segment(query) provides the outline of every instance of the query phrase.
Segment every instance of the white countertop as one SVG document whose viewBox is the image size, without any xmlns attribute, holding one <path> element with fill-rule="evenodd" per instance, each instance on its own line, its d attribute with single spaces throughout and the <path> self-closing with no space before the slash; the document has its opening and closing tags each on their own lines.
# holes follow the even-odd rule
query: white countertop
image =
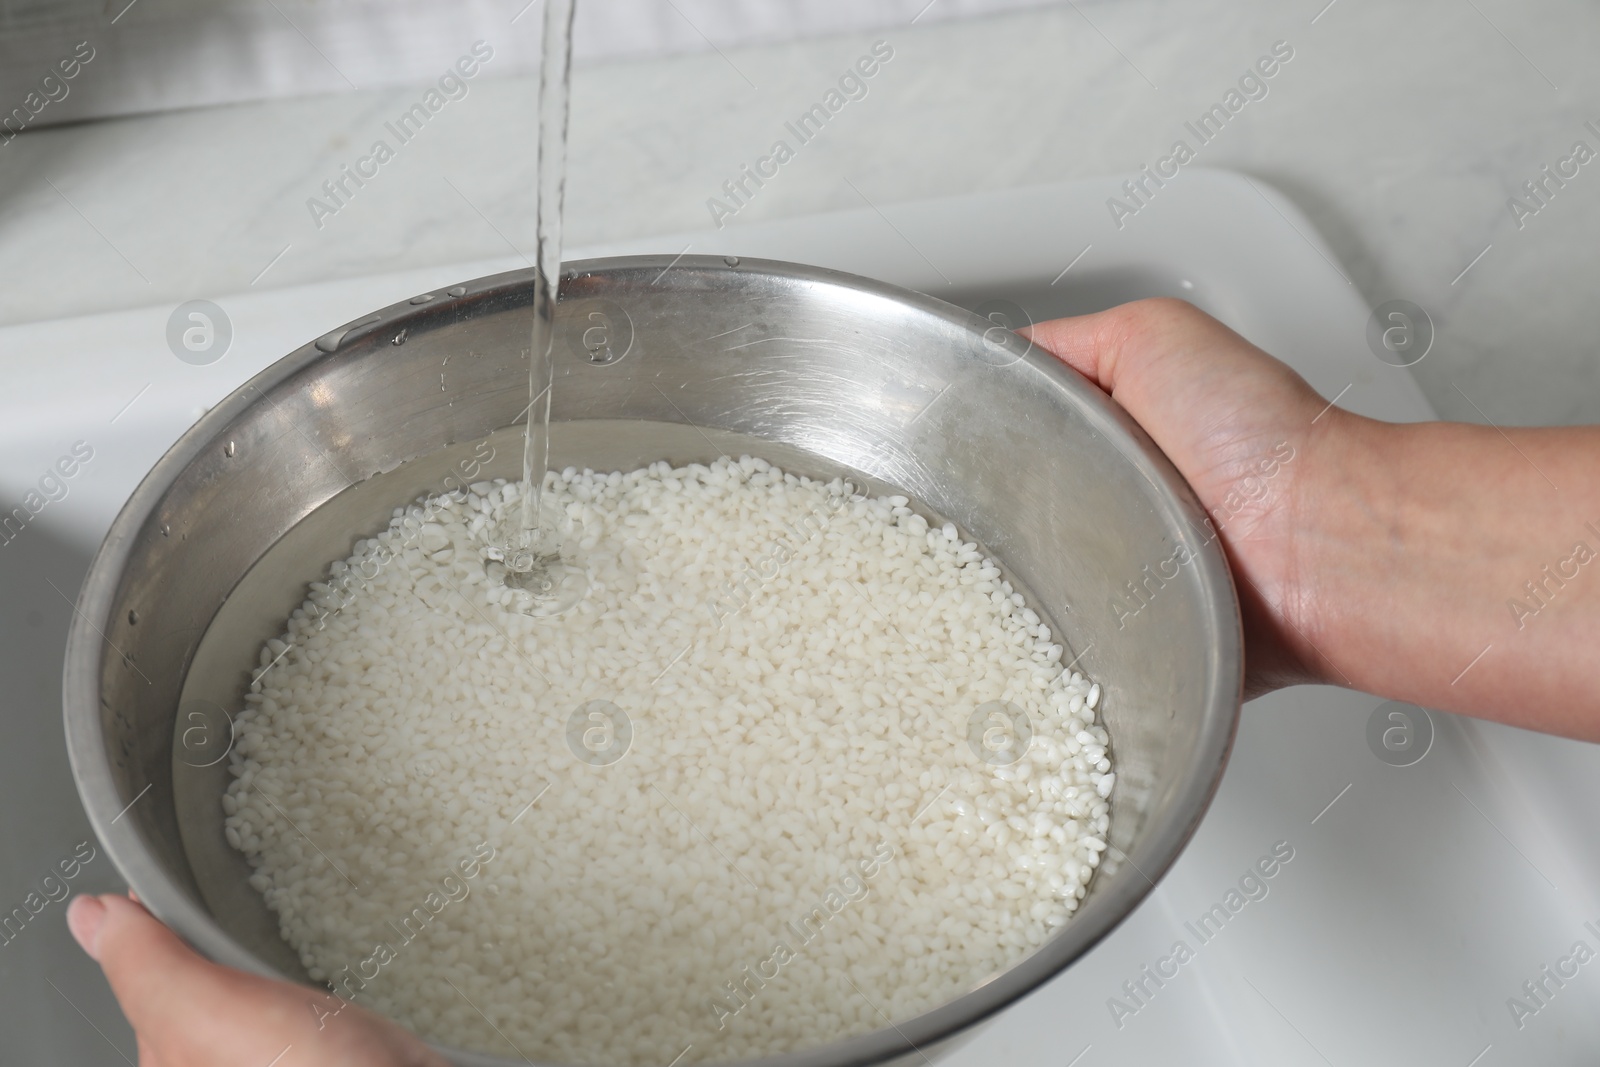
<svg viewBox="0 0 1600 1067">
<path fill-rule="evenodd" d="M 843 208 L 1105 174 L 1130 175 L 1157 159 L 1277 41 L 1288 41 L 1295 55 L 1213 141 L 1198 150 L 1199 165 L 1240 169 L 1281 189 L 1317 223 L 1368 304 L 1407 298 L 1431 312 L 1440 336 L 1415 373 L 1433 406 L 1448 418 L 1546 424 L 1600 419 L 1600 368 L 1587 322 L 1600 230 L 1600 165 L 1586 166 L 1519 230 L 1507 197 L 1583 139 L 1598 151 L 1595 64 L 1600 13 L 1578 0 L 1415 0 L 1411 3 L 1126 0 L 1057 7 L 845 37 L 583 66 L 575 80 L 568 233 L 574 245 L 701 229 L 711 220 L 705 202 L 825 93 L 875 38 L 890 41 L 895 57 L 729 225 Z M 378 90 L 186 111 L 31 131 L 0 150 L 0 324 L 40 320 L 373 273 L 506 256 L 531 247 L 531 79 L 479 77 L 319 230 L 305 203 L 422 94 L 420 89 Z M 1120 236 L 1107 213 L 1104 241 Z"/>
</svg>

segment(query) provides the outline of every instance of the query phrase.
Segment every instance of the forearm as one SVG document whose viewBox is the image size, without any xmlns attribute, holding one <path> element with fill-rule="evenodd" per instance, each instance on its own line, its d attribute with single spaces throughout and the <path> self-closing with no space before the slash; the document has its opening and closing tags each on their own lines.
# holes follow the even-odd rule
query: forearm
<svg viewBox="0 0 1600 1067">
<path fill-rule="evenodd" d="M 1591 740 L 1600 740 L 1600 428 L 1506 429 L 1450 423 L 1388 425 L 1334 410 L 1308 458 L 1316 468 L 1301 484 L 1296 500 L 1293 602 L 1286 605 L 1299 658 L 1319 678 L 1401 700 Z"/>
</svg>

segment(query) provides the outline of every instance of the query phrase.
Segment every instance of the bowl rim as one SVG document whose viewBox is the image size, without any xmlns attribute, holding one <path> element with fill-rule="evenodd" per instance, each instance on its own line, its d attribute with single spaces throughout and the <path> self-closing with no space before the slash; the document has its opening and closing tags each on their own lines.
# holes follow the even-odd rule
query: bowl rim
<svg viewBox="0 0 1600 1067">
<path fill-rule="evenodd" d="M 234 420 L 280 385 L 315 362 L 336 358 L 342 345 L 438 311 L 438 300 L 484 300 L 532 287 L 532 267 L 438 287 L 428 302 L 403 300 L 356 319 L 277 359 L 220 401 L 181 435 L 144 477 L 115 518 L 89 569 L 74 607 L 63 667 L 63 719 L 71 770 L 91 825 L 114 864 L 148 909 L 206 957 L 220 964 L 297 984 L 233 940 L 164 870 L 132 820 L 117 824 L 154 784 L 126 802 L 116 789 L 100 712 L 101 672 L 110 610 L 139 533 L 179 476 Z M 1010 967 L 930 1010 L 866 1033 L 770 1057 L 722 1062 L 731 1067 L 865 1067 L 914 1053 L 966 1031 L 1038 988 L 1088 952 L 1131 914 L 1172 867 L 1204 817 L 1219 786 L 1237 731 L 1243 694 L 1243 627 L 1233 578 L 1217 538 L 1203 542 L 1193 560 L 1204 612 L 1214 623 L 1207 652 L 1208 680 L 1194 753 L 1173 793 L 1171 818 L 1145 826 L 1133 847 L 1141 880 L 1125 878 L 1097 891 L 1059 931 Z M 981 337 L 995 325 L 977 314 L 932 296 L 845 272 L 776 260 L 657 254 L 597 258 L 563 263 L 563 282 L 571 276 L 673 270 L 769 276 L 783 281 L 842 287 L 898 303 Z M 1002 342 L 1072 398 L 1093 429 L 1115 439 L 1155 492 L 1169 523 L 1186 511 L 1206 514 L 1187 482 L 1141 427 L 1096 385 L 1037 345 L 1012 333 Z M 460 1067 L 513 1067 L 518 1062 L 428 1042 Z"/>
</svg>

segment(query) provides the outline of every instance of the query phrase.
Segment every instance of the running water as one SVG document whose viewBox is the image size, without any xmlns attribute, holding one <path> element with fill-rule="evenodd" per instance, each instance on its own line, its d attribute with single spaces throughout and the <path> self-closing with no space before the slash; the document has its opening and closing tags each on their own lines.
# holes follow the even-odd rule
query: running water
<svg viewBox="0 0 1600 1067">
<path fill-rule="evenodd" d="M 543 482 L 548 465 L 549 429 L 554 373 L 552 354 L 553 320 L 560 278 L 565 162 L 570 90 L 571 37 L 575 0 L 545 0 L 540 78 L 535 202 L 536 254 L 532 327 L 529 352 L 529 392 L 519 527 L 503 533 L 501 547 L 488 553 L 489 560 L 504 567 L 503 583 L 518 593 L 513 606 L 525 614 L 540 616 L 560 615 L 581 600 L 588 586 L 585 569 L 571 557 L 569 532 L 564 516 L 541 506 Z"/>
</svg>

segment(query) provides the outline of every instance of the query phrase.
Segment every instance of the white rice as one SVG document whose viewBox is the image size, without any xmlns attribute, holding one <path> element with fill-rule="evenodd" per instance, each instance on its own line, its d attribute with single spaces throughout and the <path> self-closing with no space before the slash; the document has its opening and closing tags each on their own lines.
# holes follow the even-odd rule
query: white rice
<svg viewBox="0 0 1600 1067">
<path fill-rule="evenodd" d="M 225 829 L 313 978 L 444 1043 L 509 1058 L 621 1064 L 700 1062 L 783 1052 L 884 1026 L 937 1005 L 1039 946 L 1074 910 L 1105 846 L 1112 775 L 1105 731 L 1094 722 L 1100 687 L 1061 666 L 1063 648 L 994 564 L 951 526 L 931 527 L 900 497 L 870 499 L 747 458 L 678 468 L 551 474 L 548 493 L 574 521 L 591 582 L 586 600 L 558 620 L 535 620 L 498 606 L 507 592 L 485 574 L 479 550 L 501 515 L 513 514 L 520 487 L 497 480 L 397 510 L 388 530 L 356 545 L 267 647 L 237 728 Z M 996 700 L 1025 712 L 1033 737 L 1019 761 L 997 766 L 969 741 L 969 719 Z M 1006 712 L 978 725 L 1002 742 Z"/>
</svg>

